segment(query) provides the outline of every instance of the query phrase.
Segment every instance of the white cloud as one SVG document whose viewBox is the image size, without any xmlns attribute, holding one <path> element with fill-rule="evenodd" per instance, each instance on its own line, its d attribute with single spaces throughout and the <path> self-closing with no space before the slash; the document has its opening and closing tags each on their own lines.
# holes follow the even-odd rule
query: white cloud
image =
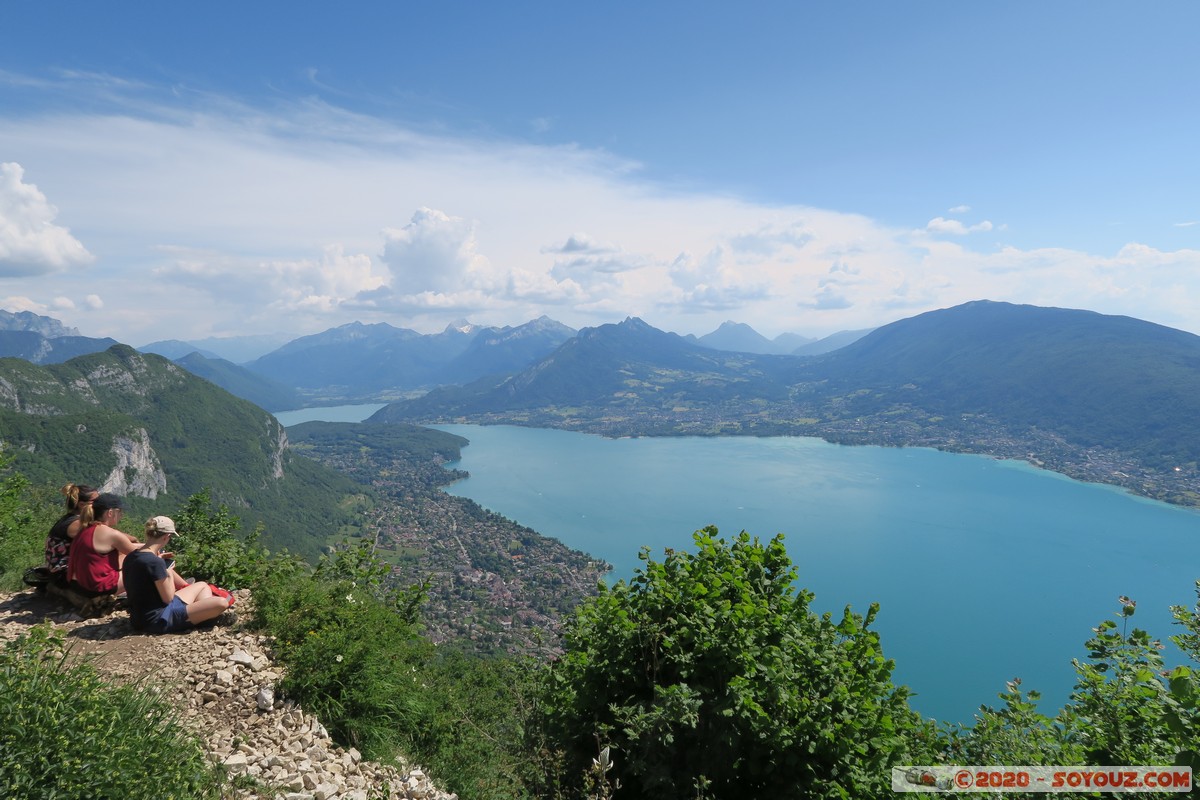
<svg viewBox="0 0 1200 800">
<path fill-rule="evenodd" d="M 1175 227 L 1192 227 L 1198 225 L 1200 225 L 1200 221 L 1186 221 L 1184 222 L 1173 223 Z"/>
<path fill-rule="evenodd" d="M 802 307 L 825 311 L 849 309 L 853 304 L 833 285 L 823 286 L 809 301 L 802 301 L 798 304 Z"/>
<path fill-rule="evenodd" d="M 971 206 L 967 205 L 959 205 L 948 209 L 947 213 L 957 215 L 959 215 L 967 213 L 971 210 Z"/>
<path fill-rule="evenodd" d="M 933 233 L 946 233 L 956 235 L 965 235 L 971 233 L 991 231 L 994 226 L 990 221 L 985 220 L 975 225 L 966 226 L 960 220 L 935 217 L 926 225 L 926 230 Z"/>
<path fill-rule="evenodd" d="M 674 294 L 664 296 L 658 303 L 659 307 L 685 313 L 697 313 L 707 311 L 724 311 L 742 308 L 751 302 L 766 299 L 772 291 L 768 282 L 747 277 L 732 265 L 725 247 L 716 247 L 699 260 L 686 253 L 680 254 L 670 265 L 669 274 L 674 285 Z"/>
<path fill-rule="evenodd" d="M 388 228 L 383 231 L 385 241 L 382 257 L 392 276 L 391 288 L 398 293 L 413 295 L 425 292 L 438 293 L 452 292 L 468 288 L 481 288 L 491 275 L 487 258 L 479 254 L 472 224 L 464 219 L 450 216 L 436 209 L 422 208 L 414 213 L 409 224 L 400 229 Z"/>
<path fill-rule="evenodd" d="M 9 312 L 18 313 L 24 311 L 28 311 L 37 314 L 44 315 L 48 309 L 45 305 L 37 302 L 28 297 L 22 296 L 10 296 L 0 300 L 0 307 Z"/>
<path fill-rule="evenodd" d="M 332 245 L 324 248 L 319 258 L 295 259 L 249 259 L 242 256 L 211 251 L 191 251 L 181 248 L 162 248 L 172 256 L 171 262 L 154 270 L 156 277 L 210 295 L 217 300 L 225 301 L 234 296 L 249 309 L 247 316 L 252 319 L 275 313 L 319 314 L 335 310 L 361 292 L 374 289 L 384 284 L 384 278 L 374 273 L 371 258 L 364 254 L 346 254 L 340 246 Z"/>
<path fill-rule="evenodd" d="M 380 257 L 390 276 L 386 283 L 358 292 L 350 306 L 406 313 L 445 312 L 465 312 L 497 306 L 507 285 L 506 276 L 493 269 L 490 260 L 479 252 L 473 223 L 436 209 L 421 207 L 413 214 L 409 223 L 401 228 L 383 229 L 384 247 Z"/>
<path fill-rule="evenodd" d="M 765 225 L 751 233 L 739 233 L 728 238 L 729 248 L 741 257 L 767 258 L 803 248 L 814 239 L 813 233 L 805 229 L 803 220 L 781 225 Z"/>
<path fill-rule="evenodd" d="M 361 319 L 435 331 L 460 315 L 486 324 L 518 324 L 544 313 L 576 327 L 637 315 L 664 329 L 703 333 L 730 318 L 745 321 L 765 332 L 823 332 L 870 327 L 904 316 L 980 298 L 1090 308 L 1200 330 L 1200 263 L 1194 250 L 1167 252 L 1134 243 L 1108 256 L 1063 248 L 981 250 L 966 234 L 1000 230 L 989 221 L 969 225 L 954 216 L 938 217 L 919 230 L 893 228 L 864 216 L 795 205 L 772 205 L 652 184 L 630 162 L 599 151 L 419 134 L 394 124 L 306 101 L 268 113 L 219 99 L 204 107 L 121 107 L 122 114 L 0 118 L 0 152 L 28 167 L 71 213 L 72 229 L 99 254 L 88 288 L 104 293 L 83 298 L 34 274 L 6 279 L 5 290 L 23 308 L 43 313 L 61 298 L 78 304 L 83 332 L 131 341 L 282 330 L 306 333 Z M 9 184 L 33 189 L 9 172 Z"/>
<path fill-rule="evenodd" d="M 51 302 L 50 306 L 56 311 L 74 311 L 76 308 L 74 301 L 66 297 L 59 296 L 54 298 Z"/>
<path fill-rule="evenodd" d="M 53 224 L 58 212 L 36 185 L 25 183 L 22 165 L 15 163 L 0 163 L 0 277 L 41 275 L 89 263 L 93 260 L 91 255 L 78 240 L 73 237 L 67 228 Z"/>
</svg>

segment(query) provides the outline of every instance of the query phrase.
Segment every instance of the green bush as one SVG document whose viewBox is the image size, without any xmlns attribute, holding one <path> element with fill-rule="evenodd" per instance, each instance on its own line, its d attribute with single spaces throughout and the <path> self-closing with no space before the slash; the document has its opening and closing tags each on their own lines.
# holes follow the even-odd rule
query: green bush
<svg viewBox="0 0 1200 800">
<path fill-rule="evenodd" d="M 973 725 L 953 731 L 945 763 L 1104 766 L 1109 765 L 1200 766 L 1200 682 L 1193 666 L 1183 665 L 1164 670 L 1164 644 L 1139 628 L 1127 629 L 1136 609 L 1136 602 L 1121 596 L 1117 619 L 1102 619 L 1086 642 L 1088 658 L 1073 661 L 1078 680 L 1066 705 L 1052 718 L 1037 712 L 1037 691 L 1022 692 L 1019 679 L 1009 682 L 1000 708 L 981 707 Z M 1186 630 L 1170 639 L 1194 662 L 1200 659 L 1200 608 L 1172 607 L 1176 622 Z"/>
<path fill-rule="evenodd" d="M 252 586 L 258 582 L 270 571 L 285 568 L 286 557 L 271 560 L 268 551 L 259 545 L 259 534 L 257 530 L 242 538 L 238 536 L 239 519 L 230 514 L 226 505 L 213 506 L 209 492 L 205 489 L 192 496 L 173 518 L 178 532 L 170 544 L 182 573 L 230 589 Z"/>
<path fill-rule="evenodd" d="M 280 687 L 284 694 L 319 716 L 333 736 L 373 757 L 390 757 L 423 714 L 419 670 L 428 658 L 430 648 L 410 622 L 402 618 L 393 606 L 373 595 L 368 587 L 347 579 L 320 578 L 299 573 L 271 575 L 259 587 L 255 596 L 258 622 L 274 636 L 276 656 L 287 666 L 287 676 Z"/>
<path fill-rule="evenodd" d="M 542 714 L 550 741 L 562 744 L 568 774 L 586 774 L 607 747 L 612 761 L 606 779 L 621 785 L 618 796 L 636 798 L 712 797 L 834 798 L 880 796 L 890 787 L 890 767 L 929 757 L 938 736 L 907 707 L 907 690 L 891 683 L 892 662 L 883 657 L 877 634 L 868 628 L 877 607 L 864 618 L 847 610 L 839 623 L 808 610 L 813 594 L 792 587 L 797 576 L 779 535 L 766 545 L 743 532 L 731 543 L 718 539 L 715 527 L 695 533 L 695 553 L 668 550 L 664 562 L 653 562 L 643 550 L 644 565 L 629 583 L 621 581 L 581 607 L 565 630 L 565 655 L 548 670 Z"/>
<path fill-rule="evenodd" d="M 23 475 L 8 471 L 9 459 L 0 454 L 0 515 L 0 591 L 14 591 L 24 588 L 20 579 L 25 569 L 44 564 L 44 546 L 47 534 L 57 515 L 56 504 L 51 500 L 49 491 L 39 491 L 31 487 Z"/>
<path fill-rule="evenodd" d="M 372 554 L 368 543 L 340 546 L 322 558 L 313 572 L 272 572 L 255 591 L 257 622 L 275 637 L 275 655 L 287 670 L 280 691 L 319 716 L 337 742 L 357 747 L 369 757 L 385 760 L 399 754 L 424 766 L 439 784 L 467 799 L 498 800 L 528 796 L 524 788 L 525 756 L 521 749 L 524 740 L 525 700 L 532 692 L 531 669 L 521 661 L 473 657 L 451 649 L 436 648 L 419 634 L 418 611 L 426 588 L 422 585 L 400 590 L 389 589 L 385 581 L 389 568 Z"/>
<path fill-rule="evenodd" d="M 537 754 L 523 750 L 527 720 L 535 692 L 533 663 L 502 657 L 482 657 L 440 647 L 437 656 L 420 671 L 428 711 L 424 726 L 411 734 L 410 751 L 444 785 L 464 799 L 506 800 L 531 796 L 526 787 Z"/>
<path fill-rule="evenodd" d="M 206 760 L 200 743 L 184 733 L 175 721 L 176 712 L 149 691 L 137 687 L 108 685 L 88 663 L 68 663 L 62 637 L 48 626 L 37 626 L 0 650 L 0 796 L 7 798 L 54 798 L 58 800 L 135 800 L 200 799 L 221 797 L 221 776 Z"/>
</svg>

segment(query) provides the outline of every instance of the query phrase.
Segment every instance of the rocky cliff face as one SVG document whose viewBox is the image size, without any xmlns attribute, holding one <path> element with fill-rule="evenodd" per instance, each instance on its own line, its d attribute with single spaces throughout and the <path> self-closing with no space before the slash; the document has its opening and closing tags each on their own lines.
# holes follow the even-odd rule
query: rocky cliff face
<svg viewBox="0 0 1200 800">
<path fill-rule="evenodd" d="M 280 423 L 274 422 L 277 429 L 276 436 L 276 446 L 271 458 L 272 468 L 272 475 L 276 480 L 284 477 L 283 459 L 289 445 L 285 429 Z"/>
<path fill-rule="evenodd" d="M 150 437 L 143 427 L 127 435 L 118 436 L 113 439 L 112 452 L 116 459 L 116 465 L 102 484 L 101 490 L 124 496 L 135 496 L 154 499 L 167 488 L 167 479 L 161 463 L 150 442 Z"/>
</svg>

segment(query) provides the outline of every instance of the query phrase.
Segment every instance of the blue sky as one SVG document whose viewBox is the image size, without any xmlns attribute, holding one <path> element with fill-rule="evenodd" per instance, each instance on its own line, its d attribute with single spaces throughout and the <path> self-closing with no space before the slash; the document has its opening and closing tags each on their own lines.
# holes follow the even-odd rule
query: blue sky
<svg viewBox="0 0 1200 800">
<path fill-rule="evenodd" d="M 769 337 L 788 330 L 811 336 L 874 325 L 979 298 L 1119 312 L 1200 333 L 1199 61 L 1193 53 L 1200 7 L 1193 3 L 1001 2 L 819 3 L 229 3 L 140 5 L 10 2 L 0 13 L 0 307 L 55 315 L 87 334 L 130 342 L 274 332 L 309 333 L 357 319 L 435 331 L 458 317 L 489 324 L 518 324 L 543 313 L 579 328 L 637 315 L 666 330 L 703 334 L 727 319 L 748 322 Z"/>
</svg>

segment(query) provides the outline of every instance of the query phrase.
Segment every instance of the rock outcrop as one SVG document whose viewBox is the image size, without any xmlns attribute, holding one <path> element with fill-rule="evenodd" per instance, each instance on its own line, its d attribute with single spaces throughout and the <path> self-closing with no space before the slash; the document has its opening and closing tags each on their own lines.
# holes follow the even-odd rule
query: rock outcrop
<svg viewBox="0 0 1200 800">
<path fill-rule="evenodd" d="M 236 793 L 239 798 L 278 797 L 287 800 L 361 800 L 381 796 L 414 800 L 457 800 L 457 796 L 439 791 L 421 769 L 400 763 L 384 764 L 365 760 L 356 749 L 336 746 L 320 721 L 290 701 L 279 701 L 274 689 L 283 672 L 270 658 L 270 639 L 232 622 L 182 634 L 149 637 L 133 630 L 124 611 L 86 620 L 41 594 L 27 592 L 0 597 L 0 642 L 13 639 L 37 622 L 48 621 L 64 631 L 76 655 L 93 657 L 96 667 L 117 682 L 148 684 L 178 700 L 180 721 L 204 741 L 212 760 L 223 764 L 231 776 L 246 775 L 267 789 L 264 795 L 244 788 Z M 249 591 L 240 590 L 236 609 L 244 618 L 253 611 Z"/>
<path fill-rule="evenodd" d="M 116 458 L 116 465 L 102 484 L 101 490 L 124 496 L 134 496 L 154 499 L 167 488 L 167 479 L 160 461 L 151 444 L 149 435 L 145 428 L 139 428 L 127 434 L 114 437 L 111 451 Z"/>
</svg>

